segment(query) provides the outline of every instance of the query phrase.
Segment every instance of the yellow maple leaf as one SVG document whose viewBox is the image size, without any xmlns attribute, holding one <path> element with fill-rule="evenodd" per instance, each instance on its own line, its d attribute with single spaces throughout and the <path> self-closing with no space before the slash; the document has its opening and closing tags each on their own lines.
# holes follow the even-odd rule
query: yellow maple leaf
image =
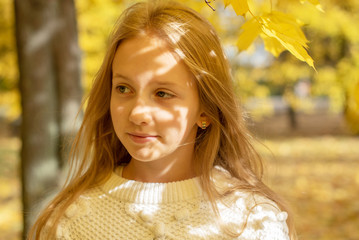
<svg viewBox="0 0 359 240">
<path fill-rule="evenodd" d="M 313 5 L 319 10 L 323 12 L 324 12 L 324 11 L 319 1 L 320 0 L 302 0 L 299 2 L 304 3 L 306 1 L 312 4 Z"/>
<path fill-rule="evenodd" d="M 284 13 L 273 11 L 273 12 L 265 14 L 259 18 L 260 23 L 262 32 L 270 38 L 274 38 L 286 49 L 290 52 L 296 57 L 302 61 L 305 61 L 309 65 L 314 68 L 313 60 L 309 55 L 306 50 L 308 41 L 305 36 L 301 29 L 299 24 L 293 16 Z M 273 54 L 277 54 L 278 48 Z"/>
<path fill-rule="evenodd" d="M 238 16 L 239 15 L 245 15 L 245 13 L 247 13 L 249 9 L 247 0 L 224 0 L 224 3 L 226 7 L 229 5 L 231 5 Z"/>
<path fill-rule="evenodd" d="M 268 36 L 272 35 L 284 35 L 289 37 L 298 42 L 305 47 L 307 47 L 307 43 L 308 41 L 305 36 L 298 21 L 291 15 L 275 11 L 270 12 L 272 13 L 267 13 L 263 15 L 259 18 L 263 30 L 267 30 L 268 34 L 270 32 Z"/>
<path fill-rule="evenodd" d="M 266 36 L 268 35 L 262 34 L 261 35 L 262 40 L 263 38 L 264 45 L 266 50 L 271 53 L 276 57 L 278 57 L 285 49 L 283 45 L 275 38 L 271 37 Z"/>
<path fill-rule="evenodd" d="M 242 31 L 241 34 L 240 34 L 237 42 L 237 46 L 239 50 L 246 50 L 252 43 L 261 31 L 261 27 L 259 23 L 256 19 L 251 19 L 243 24 L 241 27 Z"/>
</svg>

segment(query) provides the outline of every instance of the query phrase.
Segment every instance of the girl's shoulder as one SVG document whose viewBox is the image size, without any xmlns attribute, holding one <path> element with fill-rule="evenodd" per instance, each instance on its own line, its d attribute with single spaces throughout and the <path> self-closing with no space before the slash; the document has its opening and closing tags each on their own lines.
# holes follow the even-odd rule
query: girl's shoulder
<svg viewBox="0 0 359 240">
<path fill-rule="evenodd" d="M 287 212 L 281 210 L 275 202 L 268 198 L 258 193 L 238 187 L 236 186 L 240 186 L 240 181 L 229 174 L 224 168 L 216 167 L 213 172 L 212 179 L 217 191 L 222 197 L 217 201 L 217 205 L 222 221 L 229 221 L 226 225 L 231 226 L 230 222 L 242 223 L 243 229 L 240 239 L 281 239 L 289 239 L 288 231 L 288 226 L 286 222 L 288 216 Z M 238 231 L 238 226 L 234 225 L 237 233 Z"/>
</svg>

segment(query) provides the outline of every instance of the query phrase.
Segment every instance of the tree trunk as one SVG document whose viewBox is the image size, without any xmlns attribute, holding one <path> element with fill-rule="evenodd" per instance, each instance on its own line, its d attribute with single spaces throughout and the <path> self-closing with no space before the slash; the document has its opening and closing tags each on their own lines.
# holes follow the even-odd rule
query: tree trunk
<svg viewBox="0 0 359 240">
<path fill-rule="evenodd" d="M 22 112 L 22 126 L 21 135 L 22 141 L 21 164 L 24 235 L 25 238 L 28 229 L 36 218 L 37 209 L 42 206 L 41 202 L 52 192 L 57 191 L 61 167 L 67 154 L 62 154 L 63 140 L 73 134 L 75 117 L 79 108 L 82 91 L 80 81 L 80 51 L 78 46 L 75 7 L 73 0 L 14 0 L 16 27 L 16 39 L 19 69 Z"/>
</svg>

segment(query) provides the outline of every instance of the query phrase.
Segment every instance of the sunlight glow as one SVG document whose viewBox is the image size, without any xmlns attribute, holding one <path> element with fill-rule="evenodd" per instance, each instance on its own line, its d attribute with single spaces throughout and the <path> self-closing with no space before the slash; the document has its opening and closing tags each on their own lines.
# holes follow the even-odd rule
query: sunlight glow
<svg viewBox="0 0 359 240">
<path fill-rule="evenodd" d="M 216 57 L 217 56 L 215 52 L 213 51 L 215 50 L 211 50 L 209 54 L 211 57 Z"/>
<path fill-rule="evenodd" d="M 196 228 L 189 226 L 189 230 L 188 232 L 194 236 L 202 236 L 206 235 L 209 236 L 213 235 L 217 235 L 219 234 L 219 230 L 215 225 L 211 224 L 210 226 L 205 226 L 207 227 L 200 226 Z M 211 229 L 208 231 L 204 232 L 203 229 Z"/>
<path fill-rule="evenodd" d="M 155 72 L 154 70 L 154 75 L 162 75 L 167 73 L 178 64 L 178 60 L 176 60 L 171 52 L 166 52 L 158 56 L 154 61 L 159 65 Z"/>
<path fill-rule="evenodd" d="M 182 28 L 183 23 L 172 22 L 167 25 L 169 25 L 171 29 L 176 29 L 177 31 L 169 35 L 169 37 L 174 44 L 178 43 L 183 35 L 185 35 L 187 31 Z"/>
</svg>

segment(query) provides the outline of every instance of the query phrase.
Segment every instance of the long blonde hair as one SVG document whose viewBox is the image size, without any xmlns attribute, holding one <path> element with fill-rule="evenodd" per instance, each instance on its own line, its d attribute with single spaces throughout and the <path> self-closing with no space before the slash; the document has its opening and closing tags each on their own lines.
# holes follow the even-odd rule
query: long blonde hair
<svg viewBox="0 0 359 240">
<path fill-rule="evenodd" d="M 214 29 L 205 19 L 192 9 L 172 1 L 151 1 L 134 4 L 122 13 L 114 29 L 107 52 L 102 65 L 95 79 L 87 101 L 83 122 L 73 144 L 70 162 L 70 172 L 64 188 L 52 201 L 41 214 L 30 231 L 29 238 L 38 238 L 45 225 L 51 217 L 53 223 L 51 232 L 53 235 L 57 224 L 67 207 L 77 199 L 85 190 L 105 182 L 118 164 L 129 162 L 130 156 L 115 134 L 111 120 L 110 109 L 111 86 L 112 73 L 111 66 L 117 48 L 122 41 L 146 33 L 150 33 L 166 41 L 169 47 L 181 57 L 196 79 L 200 98 L 200 103 L 211 123 L 207 130 L 198 129 L 195 147 L 195 171 L 200 176 L 202 186 L 213 204 L 218 195 L 211 181 L 211 174 L 213 167 L 217 165 L 223 167 L 234 177 L 240 180 L 241 184 L 238 188 L 262 195 L 274 201 L 282 209 L 288 211 L 282 200 L 261 181 L 263 170 L 261 159 L 253 147 L 251 137 L 245 125 L 240 108 L 235 95 L 229 65 L 224 54 L 218 37 Z M 292 239 L 296 238 L 291 216 L 290 215 L 287 221 Z"/>
</svg>

